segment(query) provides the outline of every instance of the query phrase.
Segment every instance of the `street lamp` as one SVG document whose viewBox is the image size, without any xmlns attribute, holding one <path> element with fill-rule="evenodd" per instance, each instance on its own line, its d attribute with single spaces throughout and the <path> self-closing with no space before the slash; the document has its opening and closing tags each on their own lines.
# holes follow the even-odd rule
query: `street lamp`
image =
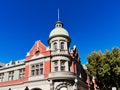
<svg viewBox="0 0 120 90">
<path fill-rule="evenodd" d="M 77 90 L 77 83 L 78 81 L 76 77 L 74 81 L 75 81 L 75 90 Z"/>
</svg>

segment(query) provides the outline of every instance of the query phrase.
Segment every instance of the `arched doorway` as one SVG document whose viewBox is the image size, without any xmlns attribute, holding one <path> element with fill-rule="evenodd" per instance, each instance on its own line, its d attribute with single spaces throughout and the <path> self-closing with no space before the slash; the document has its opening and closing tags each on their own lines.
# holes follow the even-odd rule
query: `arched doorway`
<svg viewBox="0 0 120 90">
<path fill-rule="evenodd" d="M 11 88 L 8 89 L 11 90 Z"/>
<path fill-rule="evenodd" d="M 60 88 L 60 90 L 69 90 L 65 87 L 61 87 L 63 88 Z"/>
<path fill-rule="evenodd" d="M 29 89 L 26 85 L 26 88 L 23 90 L 29 90 Z"/>
<path fill-rule="evenodd" d="M 34 89 L 30 89 L 33 90 L 43 90 L 39 88 L 32 88 Z"/>
<path fill-rule="evenodd" d="M 66 83 L 62 83 L 58 85 L 57 85 L 55 89 L 56 90 L 68 90 L 68 86 L 70 86 L 70 85 Z"/>
</svg>

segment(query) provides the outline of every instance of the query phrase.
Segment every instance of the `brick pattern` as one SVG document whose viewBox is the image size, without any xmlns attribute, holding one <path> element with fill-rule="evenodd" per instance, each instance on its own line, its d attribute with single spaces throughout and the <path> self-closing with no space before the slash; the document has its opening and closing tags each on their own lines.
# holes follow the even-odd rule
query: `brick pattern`
<svg viewBox="0 0 120 90">
<path fill-rule="evenodd" d="M 48 61 L 46 61 L 44 67 L 44 78 L 47 78 L 49 73 L 50 73 L 51 69 L 51 64 L 50 60 Z"/>
</svg>

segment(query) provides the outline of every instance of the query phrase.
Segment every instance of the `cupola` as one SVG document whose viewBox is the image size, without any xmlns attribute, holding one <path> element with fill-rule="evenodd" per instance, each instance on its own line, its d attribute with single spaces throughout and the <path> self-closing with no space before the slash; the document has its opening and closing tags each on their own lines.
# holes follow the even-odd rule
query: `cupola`
<svg viewBox="0 0 120 90">
<path fill-rule="evenodd" d="M 66 29 L 63 28 L 63 23 L 61 21 L 57 21 L 55 25 L 55 27 L 50 33 L 49 38 L 57 36 L 65 36 L 69 37 L 69 34 Z"/>
</svg>

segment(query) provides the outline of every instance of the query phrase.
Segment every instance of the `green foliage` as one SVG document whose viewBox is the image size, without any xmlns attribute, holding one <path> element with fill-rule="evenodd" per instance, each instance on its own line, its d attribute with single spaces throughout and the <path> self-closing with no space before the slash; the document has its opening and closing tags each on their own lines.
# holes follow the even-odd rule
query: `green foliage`
<svg viewBox="0 0 120 90">
<path fill-rule="evenodd" d="M 107 90 L 113 87 L 114 86 L 118 88 L 120 88 L 120 82 L 119 84 L 120 80 L 120 49 L 118 48 L 113 48 L 111 52 L 108 50 L 105 51 L 105 53 L 102 53 L 100 50 L 99 52 L 95 52 L 95 51 L 91 53 L 91 54 L 87 56 L 88 62 L 88 64 L 86 64 L 87 68 L 87 73 L 92 76 L 96 76 L 98 80 L 98 85 L 99 85 L 101 89 L 106 90 Z"/>
</svg>

